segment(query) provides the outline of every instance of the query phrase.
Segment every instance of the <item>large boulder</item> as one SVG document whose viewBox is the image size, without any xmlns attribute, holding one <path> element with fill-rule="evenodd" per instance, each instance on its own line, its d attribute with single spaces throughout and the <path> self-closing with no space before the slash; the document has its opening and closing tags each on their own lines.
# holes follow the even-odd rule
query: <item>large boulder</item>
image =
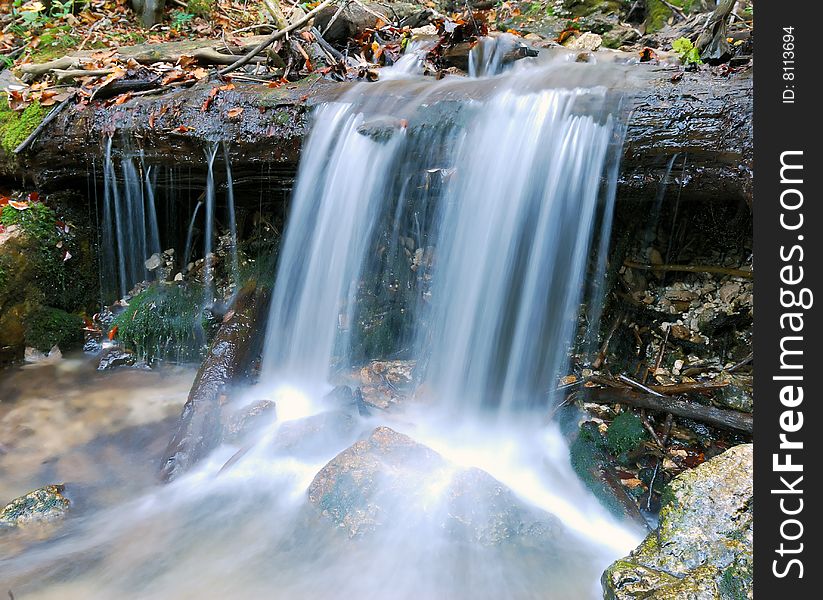
<svg viewBox="0 0 823 600">
<path fill-rule="evenodd" d="M 377 427 L 366 440 L 360 440 L 336 456 L 316 476 L 308 489 L 309 501 L 352 537 L 366 535 L 392 525 L 413 523 L 444 530 L 451 539 L 491 547 L 510 541 L 533 544 L 558 539 L 563 528 L 553 516 L 524 506 L 508 488 L 480 469 L 458 467 L 433 450 L 387 427 Z"/>
<path fill-rule="evenodd" d="M 666 490 L 658 529 L 650 534 L 630 555 L 613 563 L 604 573 L 601 580 L 606 600 L 637 600 L 651 598 L 658 600 L 735 600 L 752 597 L 753 559 L 752 554 L 753 517 L 752 444 L 744 444 L 733 448 L 674 479 Z"/>
</svg>

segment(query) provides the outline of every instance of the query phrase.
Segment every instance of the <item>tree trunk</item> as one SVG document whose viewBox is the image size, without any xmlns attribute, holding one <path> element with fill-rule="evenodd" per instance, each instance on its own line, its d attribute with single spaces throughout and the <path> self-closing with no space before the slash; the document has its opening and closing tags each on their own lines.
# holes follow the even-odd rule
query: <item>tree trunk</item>
<svg viewBox="0 0 823 600">
<path fill-rule="evenodd" d="M 222 440 L 221 409 L 231 385 L 236 383 L 248 373 L 251 362 L 260 352 L 262 340 L 260 329 L 267 304 L 267 294 L 252 282 L 240 291 L 234 305 L 216 334 L 208 353 L 198 372 L 181 415 L 177 429 L 166 451 L 161 471 L 161 478 L 165 481 L 170 481 L 188 469 L 211 451 Z"/>
</svg>

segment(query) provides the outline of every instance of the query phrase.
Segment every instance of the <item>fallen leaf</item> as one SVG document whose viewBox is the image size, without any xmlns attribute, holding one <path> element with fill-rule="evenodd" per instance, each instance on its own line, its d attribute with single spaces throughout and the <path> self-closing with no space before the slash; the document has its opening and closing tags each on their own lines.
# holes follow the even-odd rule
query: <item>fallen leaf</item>
<svg viewBox="0 0 823 600">
<path fill-rule="evenodd" d="M 236 108 L 230 109 L 226 114 L 229 119 L 233 119 L 239 116 L 243 112 L 244 108 L 242 107 L 238 107 Z"/>
<path fill-rule="evenodd" d="M 116 335 L 118 330 L 118 326 L 115 325 L 108 333 L 108 340 L 111 341 L 115 338 Z"/>
</svg>

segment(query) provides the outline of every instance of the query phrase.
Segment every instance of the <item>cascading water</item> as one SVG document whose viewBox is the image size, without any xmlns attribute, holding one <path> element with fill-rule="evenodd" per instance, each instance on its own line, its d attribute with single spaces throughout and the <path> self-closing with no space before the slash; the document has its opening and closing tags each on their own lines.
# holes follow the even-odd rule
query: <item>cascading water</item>
<svg viewBox="0 0 823 600">
<path fill-rule="evenodd" d="M 104 301 L 110 301 L 124 296 L 138 283 L 150 277 L 144 262 L 153 254 L 161 251 L 161 240 L 171 244 L 176 242 L 171 228 L 174 215 L 164 214 L 166 228 L 161 236 L 156 197 L 158 186 L 156 169 L 144 163 L 142 153 L 126 149 L 120 152 L 119 166 L 113 154 L 113 140 L 109 138 L 105 145 L 103 214 L 101 225 L 101 283 Z M 216 231 L 218 183 L 215 178 L 215 164 L 220 146 L 212 143 L 205 152 L 207 171 L 203 200 L 196 203 L 188 226 L 180 268 L 184 270 L 192 256 L 195 225 L 200 209 L 204 206 L 203 233 L 203 257 L 209 257 L 213 254 Z M 236 286 L 239 270 L 233 181 L 228 147 L 223 147 L 226 173 L 226 223 L 230 240 L 228 251 L 230 262 L 228 273 L 232 284 Z M 204 265 L 204 306 L 209 307 L 215 302 L 213 258 L 209 258 Z M 173 174 L 170 170 L 168 187 L 174 192 Z M 173 203 L 166 202 L 167 208 Z"/>
<path fill-rule="evenodd" d="M 102 229 L 102 267 L 103 297 L 109 300 L 122 297 L 137 283 L 144 280 L 148 274 L 143 262 L 152 254 L 160 251 L 159 231 L 150 170 L 146 168 L 139 156 L 125 153 L 120 162 L 121 177 L 119 179 L 112 153 L 112 138 L 106 140 L 104 172 L 104 197 Z"/>
<path fill-rule="evenodd" d="M 555 424 L 544 424 L 546 399 L 567 362 L 590 265 L 595 277 L 602 276 L 605 250 L 621 134 L 621 70 L 553 62 L 516 69 L 501 75 L 487 70 L 482 79 L 448 78 L 440 82 L 404 77 L 355 87 L 344 98 L 318 108 L 303 155 L 280 257 L 259 383 L 247 393 L 249 402 L 267 396 L 276 400 L 277 419 L 265 426 L 255 442 L 240 449 L 225 443 L 191 472 L 127 505 L 78 521 L 59 543 L 0 563 L 0 581 L 12 570 L 18 587 L 34 586 L 41 598 L 295 597 L 300 598 L 541 598 L 573 600 L 600 596 L 598 578 L 605 565 L 637 544 L 639 534 L 615 522 L 583 487 L 569 465 L 568 450 Z M 371 498 L 393 503 L 374 520 L 374 534 L 350 539 L 328 518 L 337 500 L 333 493 L 311 506 L 306 492 L 322 465 L 377 426 L 387 424 L 438 451 L 453 467 L 410 475 L 420 488 L 392 497 L 391 480 L 354 470 L 353 482 L 378 489 Z M 449 513 L 448 487 L 458 468 L 483 468 L 547 521 L 558 524 L 550 540 L 523 530 L 497 546 L 458 536 L 425 517 Z M 350 364 L 372 354 L 363 347 L 404 355 L 416 363 L 417 397 L 402 414 L 340 417 L 322 397 Z M 493 515 L 506 491 L 470 497 L 469 523 Z M 317 416 L 339 424 L 325 429 Z M 207 156 L 213 183 L 214 151 Z"/>
</svg>

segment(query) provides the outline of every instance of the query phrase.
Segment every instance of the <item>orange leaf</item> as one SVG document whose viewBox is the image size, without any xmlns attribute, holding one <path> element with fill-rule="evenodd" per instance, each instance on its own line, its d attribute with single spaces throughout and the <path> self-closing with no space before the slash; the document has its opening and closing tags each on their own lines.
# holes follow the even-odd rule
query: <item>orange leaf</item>
<svg viewBox="0 0 823 600">
<path fill-rule="evenodd" d="M 115 325 L 109 332 L 108 335 L 108 341 L 112 341 L 116 335 L 118 331 L 118 326 Z"/>
<path fill-rule="evenodd" d="M 244 109 L 242 107 L 238 107 L 236 108 L 230 109 L 226 114 L 229 119 L 233 119 L 241 115 Z"/>
<path fill-rule="evenodd" d="M 12 200 L 8 200 L 8 205 L 17 210 L 20 211 L 30 208 L 29 202 L 20 202 Z"/>
</svg>

